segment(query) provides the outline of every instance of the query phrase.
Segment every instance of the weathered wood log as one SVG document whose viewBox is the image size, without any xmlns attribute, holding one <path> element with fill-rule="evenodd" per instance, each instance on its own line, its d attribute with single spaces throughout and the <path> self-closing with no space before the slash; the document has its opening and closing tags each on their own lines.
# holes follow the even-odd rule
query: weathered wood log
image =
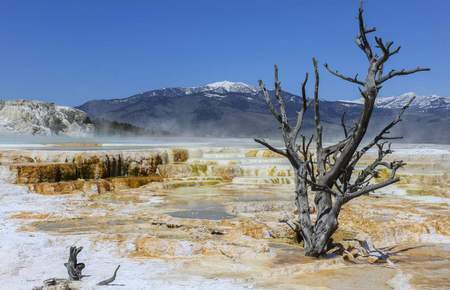
<svg viewBox="0 0 450 290">
<path fill-rule="evenodd" d="M 83 247 L 81 247 L 71 246 L 70 249 L 68 262 L 63 264 L 67 269 L 70 280 L 74 280 L 77 281 L 81 279 L 82 277 L 82 271 L 85 267 L 85 263 L 78 263 L 77 259 L 77 255 L 82 251 Z"/>
<path fill-rule="evenodd" d="M 115 280 L 117 273 L 120 267 L 120 265 L 118 265 L 115 270 L 112 276 L 112 277 L 109 278 L 105 280 L 98 282 L 97 285 L 102 286 L 107 285 L 111 283 Z"/>
</svg>

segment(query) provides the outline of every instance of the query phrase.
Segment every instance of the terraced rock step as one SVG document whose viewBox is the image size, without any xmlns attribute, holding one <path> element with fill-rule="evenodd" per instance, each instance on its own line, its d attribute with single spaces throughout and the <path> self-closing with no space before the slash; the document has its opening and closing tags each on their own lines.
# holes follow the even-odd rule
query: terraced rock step
<svg viewBox="0 0 450 290">
<path fill-rule="evenodd" d="M 103 193 L 123 188 L 137 188 L 152 182 L 161 182 L 162 178 L 159 176 L 128 176 L 126 177 L 117 177 L 104 179 L 88 180 L 79 179 L 71 181 L 51 182 L 44 182 L 28 184 L 28 188 L 32 191 L 41 194 L 46 195 L 69 194 L 78 192 L 89 193 Z"/>
<path fill-rule="evenodd" d="M 120 155 L 112 156 L 108 155 L 89 157 L 84 158 L 80 156 L 72 161 L 47 163 L 36 163 L 14 164 L 10 166 L 11 171 L 16 172 L 17 176 L 16 182 L 20 184 L 25 184 L 47 182 L 53 182 L 68 181 L 80 179 L 84 179 L 88 180 L 122 176 L 152 176 L 156 175 L 157 166 L 167 162 L 167 157 L 161 154 L 157 153 L 155 154 L 150 154 L 146 157 L 139 160 L 135 160 L 128 158 L 124 158 Z"/>
</svg>

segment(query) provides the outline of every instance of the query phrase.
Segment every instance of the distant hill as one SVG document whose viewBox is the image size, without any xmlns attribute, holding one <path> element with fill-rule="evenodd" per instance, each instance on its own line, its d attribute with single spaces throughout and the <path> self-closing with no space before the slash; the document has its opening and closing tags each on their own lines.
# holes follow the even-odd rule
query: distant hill
<svg viewBox="0 0 450 290">
<path fill-rule="evenodd" d="M 27 135 L 56 136 L 84 137 L 97 135 L 104 136 L 110 136 L 114 135 L 125 136 L 150 136 L 155 135 L 162 136 L 169 134 L 162 130 L 155 130 L 147 129 L 126 123 L 95 118 L 91 118 L 83 111 L 73 108 L 40 101 L 20 100 L 13 101 L 11 100 L 0 100 L 0 134 Z"/>
<path fill-rule="evenodd" d="M 0 100 L 0 134 L 13 134 L 36 135 L 64 135 L 76 137 L 91 135 L 94 131 L 94 126 L 91 122 L 86 113 L 80 110 L 65 106 L 58 106 L 53 103 L 49 103 L 38 101 L 21 100 L 11 101 Z"/>
<path fill-rule="evenodd" d="M 236 82 L 222 81 L 198 87 L 186 88 L 168 88 L 149 91 L 126 98 L 106 100 L 95 100 L 87 102 L 77 108 L 87 113 L 90 117 L 132 124 L 146 129 L 167 132 L 174 135 L 191 136 L 232 137 L 279 136 L 278 128 L 268 110 L 259 90 L 247 84 Z M 407 142 L 442 143 L 450 143 L 450 111 L 448 98 L 435 96 L 425 97 L 418 96 L 411 107 L 404 116 L 404 120 L 393 133 L 404 135 Z M 357 102 L 347 101 L 321 101 L 321 110 L 326 133 L 330 140 L 342 135 L 342 129 L 340 125 L 341 115 L 346 112 L 347 123 L 351 124 L 356 121 L 362 106 Z M 398 97 L 379 98 L 372 122 L 370 126 L 368 135 L 372 135 L 380 128 L 391 120 L 413 94 L 409 93 Z M 300 97 L 286 92 L 282 92 L 288 107 L 288 115 L 293 119 L 300 104 Z M 310 134 L 312 130 L 312 109 L 306 114 L 305 127 L 305 134 Z"/>
</svg>

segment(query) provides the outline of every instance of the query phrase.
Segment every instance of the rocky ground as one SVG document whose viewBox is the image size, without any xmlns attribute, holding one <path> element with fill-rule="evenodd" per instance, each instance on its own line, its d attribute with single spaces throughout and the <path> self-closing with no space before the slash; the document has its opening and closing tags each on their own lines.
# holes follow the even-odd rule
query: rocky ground
<svg viewBox="0 0 450 290">
<path fill-rule="evenodd" d="M 370 239 L 376 247 L 392 254 L 388 263 L 367 263 L 349 256 L 333 255 L 319 260 L 305 257 L 288 226 L 282 220 L 294 214 L 291 171 L 284 160 L 267 151 L 243 146 L 219 147 L 192 146 L 185 149 L 164 148 L 117 150 L 92 149 L 88 147 L 71 151 L 63 147 L 52 150 L 20 149 L 5 149 L 0 152 L 2 183 L 0 191 L 0 282 L 9 289 L 30 289 L 48 278 L 67 278 L 65 264 L 71 245 L 84 246 L 78 258 L 86 264 L 85 278 L 69 287 L 85 289 L 99 289 L 96 283 L 109 277 L 117 265 L 121 265 L 117 278 L 108 289 L 391 289 L 448 289 L 450 285 L 450 197 L 448 176 L 450 152 L 446 147 L 435 148 L 406 146 L 397 152 L 409 165 L 402 173 L 402 182 L 395 187 L 352 201 L 342 211 L 339 230 L 333 238 L 347 247 L 355 246 L 355 239 Z"/>
</svg>

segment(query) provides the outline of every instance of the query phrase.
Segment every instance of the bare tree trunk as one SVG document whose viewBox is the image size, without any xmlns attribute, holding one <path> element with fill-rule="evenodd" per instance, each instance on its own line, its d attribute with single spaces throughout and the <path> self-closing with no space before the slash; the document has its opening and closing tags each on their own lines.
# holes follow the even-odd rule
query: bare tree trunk
<svg viewBox="0 0 450 290">
<path fill-rule="evenodd" d="M 338 227 L 338 218 L 340 206 L 334 206 L 317 222 L 316 222 L 314 230 L 315 237 L 314 242 L 314 246 L 312 250 L 310 255 L 317 257 L 326 253 L 331 246 L 330 244 L 332 241 L 331 237 L 334 234 Z"/>
<path fill-rule="evenodd" d="M 333 214 L 332 207 L 332 200 L 330 194 L 326 192 L 316 192 L 315 202 L 317 210 L 317 216 L 314 227 L 314 233 L 312 241 L 313 246 L 306 254 L 309 256 L 318 256 L 325 252 L 328 247 L 328 242 L 331 236 L 337 228 L 337 222 L 336 218 Z"/>
<path fill-rule="evenodd" d="M 334 208 L 321 205 L 322 211 L 317 212 L 317 219 L 313 227 L 310 218 L 310 208 L 308 204 L 308 200 L 301 185 L 296 184 L 296 201 L 298 212 L 298 220 L 296 230 L 297 234 L 300 235 L 304 243 L 305 255 L 309 256 L 318 257 L 324 254 L 330 246 L 331 237 L 334 234 L 338 227 L 338 223 L 337 218 L 338 214 Z M 322 199 L 319 203 L 327 201 Z"/>
<path fill-rule="evenodd" d="M 295 185 L 296 204 L 298 212 L 299 220 L 296 224 L 296 231 L 298 235 L 302 237 L 304 243 L 304 247 L 307 252 L 312 247 L 313 243 L 313 230 L 311 221 L 310 216 L 310 209 L 307 191 L 306 190 L 305 178 L 304 177 L 306 173 L 303 169 L 296 169 L 295 172 Z"/>
</svg>

